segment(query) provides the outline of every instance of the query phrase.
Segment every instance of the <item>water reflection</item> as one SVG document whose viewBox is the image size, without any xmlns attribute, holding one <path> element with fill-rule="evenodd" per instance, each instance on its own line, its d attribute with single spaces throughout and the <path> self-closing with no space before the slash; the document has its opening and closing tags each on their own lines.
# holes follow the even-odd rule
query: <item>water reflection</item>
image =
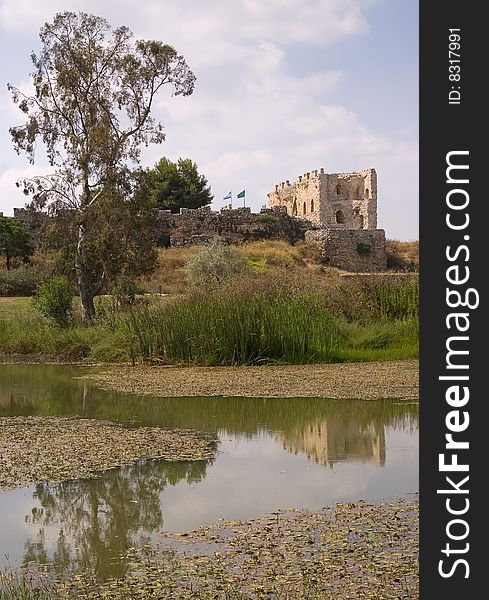
<svg viewBox="0 0 489 600">
<path fill-rule="evenodd" d="M 294 453 L 303 452 L 311 461 L 332 467 L 336 462 L 349 461 L 358 461 L 377 464 L 383 467 L 386 458 L 385 439 L 385 426 L 373 420 L 352 420 L 350 415 L 347 419 L 344 414 L 333 414 L 326 420 L 318 420 L 296 429 L 278 434 L 276 439 L 283 444 L 284 449 Z"/>
<path fill-rule="evenodd" d="M 39 485 L 32 488 L 0 494 L 0 556 L 8 553 L 12 566 L 27 561 L 52 564 L 59 575 L 90 567 L 103 577 L 121 575 L 126 567 L 118 558 L 127 548 L 152 541 L 158 531 L 187 529 L 221 518 L 251 518 L 286 506 L 320 507 L 332 502 L 361 497 L 372 500 L 417 490 L 417 445 L 418 405 L 385 401 L 337 401 L 321 399 L 178 398 L 144 398 L 96 389 L 85 381 L 72 379 L 84 370 L 55 366 L 0 366 L 0 415 L 78 415 L 154 426 L 192 428 L 216 434 L 220 440 L 220 453 L 214 462 L 172 463 L 161 461 L 149 461 L 108 471 L 98 479 Z"/>
<path fill-rule="evenodd" d="M 107 577 L 119 577 L 125 572 L 125 565 L 119 558 L 128 548 L 148 543 L 153 533 L 162 529 L 165 523 L 159 496 L 168 485 L 173 486 L 183 480 L 189 483 L 197 483 L 205 477 L 207 462 L 203 461 L 184 463 L 171 463 L 160 461 L 149 461 L 112 470 L 99 479 L 72 481 L 59 484 L 37 484 L 33 496 L 36 504 L 25 518 L 25 522 L 36 532 L 25 544 L 24 563 L 32 561 L 41 564 L 52 562 L 55 572 L 60 576 L 72 571 L 91 569 Z M 55 543 L 47 543 L 46 530 L 50 530 Z"/>
</svg>

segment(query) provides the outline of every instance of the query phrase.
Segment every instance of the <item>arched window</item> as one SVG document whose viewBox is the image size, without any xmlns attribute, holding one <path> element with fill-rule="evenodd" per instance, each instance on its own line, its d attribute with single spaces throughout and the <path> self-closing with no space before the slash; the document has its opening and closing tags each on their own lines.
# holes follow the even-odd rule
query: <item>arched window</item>
<svg viewBox="0 0 489 600">
<path fill-rule="evenodd" d="M 311 199 L 311 212 L 314 212 L 314 201 L 315 200 Z"/>
<path fill-rule="evenodd" d="M 297 204 L 296 199 L 294 199 L 293 204 L 292 210 L 292 214 L 293 216 L 297 216 L 298 212 L 297 208 Z"/>
<path fill-rule="evenodd" d="M 366 198 L 370 198 L 370 192 L 368 188 L 365 189 L 365 194 Z"/>
<path fill-rule="evenodd" d="M 342 190 L 340 185 L 337 185 L 336 188 L 336 194 L 339 195 L 340 195 Z"/>
<path fill-rule="evenodd" d="M 338 210 L 335 215 L 335 219 L 337 224 L 344 224 L 345 222 L 345 218 L 344 213 L 340 210 Z"/>
<path fill-rule="evenodd" d="M 360 224 L 360 229 L 364 229 L 365 228 L 364 225 L 364 216 L 362 215 L 360 215 L 360 220 L 359 218 Z"/>
<path fill-rule="evenodd" d="M 306 204 L 306 202 L 303 202 L 303 214 L 305 215 L 307 211 Z"/>
</svg>

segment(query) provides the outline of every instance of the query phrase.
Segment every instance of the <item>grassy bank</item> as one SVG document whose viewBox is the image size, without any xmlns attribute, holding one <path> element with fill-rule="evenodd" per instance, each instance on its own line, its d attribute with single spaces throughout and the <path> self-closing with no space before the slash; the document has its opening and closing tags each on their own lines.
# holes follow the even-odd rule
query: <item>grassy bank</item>
<svg viewBox="0 0 489 600">
<path fill-rule="evenodd" d="M 293 245 L 277 240 L 266 240 L 239 244 L 236 248 L 255 270 L 272 272 L 283 269 L 300 271 L 306 278 L 311 274 L 324 272 L 325 268 L 321 260 L 320 252 L 315 247 L 302 242 Z M 199 250 L 198 246 L 159 248 L 158 254 L 157 268 L 153 274 L 140 281 L 144 290 L 149 293 L 184 293 L 189 290 L 185 275 L 185 265 Z M 389 272 L 410 272 L 417 271 L 419 266 L 419 242 L 403 242 L 395 240 L 386 240 L 386 247 Z"/>
<path fill-rule="evenodd" d="M 25 299 L 9 299 L 0 303 L 0 354 L 68 360 L 159 362 L 169 364 L 215 365 L 332 362 L 359 360 L 386 360 L 416 358 L 418 354 L 418 282 L 416 276 L 360 276 L 345 278 L 337 276 L 304 276 L 296 272 L 279 271 L 275 274 L 257 274 L 223 285 L 216 291 L 205 294 L 189 294 L 168 298 L 156 297 L 142 300 L 131 308 L 118 311 L 109 303 L 101 304 L 97 322 L 90 326 L 83 326 L 76 318 L 69 327 L 61 328 L 37 315 Z"/>
<path fill-rule="evenodd" d="M 32 576 L 19 573 L 8 572 L 0 573 L 0 600 L 48 600 L 61 599 L 61 595 L 53 584 L 40 581 Z"/>
</svg>

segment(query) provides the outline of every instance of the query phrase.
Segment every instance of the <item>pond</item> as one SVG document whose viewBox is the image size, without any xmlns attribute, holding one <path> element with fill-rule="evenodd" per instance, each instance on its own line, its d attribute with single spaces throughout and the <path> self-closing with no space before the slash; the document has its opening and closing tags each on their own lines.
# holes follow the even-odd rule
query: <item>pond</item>
<svg viewBox="0 0 489 600">
<path fill-rule="evenodd" d="M 0 568 L 15 567 L 31 561 L 51 568 L 60 576 L 69 572 L 94 569 L 101 578 L 124 575 L 126 566 L 119 557 L 127 548 L 154 543 L 162 531 L 180 532 L 223 519 L 248 519 L 290 507 L 318 509 L 333 503 L 359 499 L 372 500 L 409 495 L 418 491 L 418 405 L 394 400 L 370 401 L 313 399 L 191 398 L 150 398 L 105 391 L 77 378 L 85 372 L 82 368 L 36 365 L 0 365 L 0 416 L 25 415 L 70 415 L 171 428 L 191 428 L 212 433 L 218 440 L 218 454 L 214 460 L 192 462 L 144 461 L 109 471 L 97 478 L 50 484 L 44 483 L 0 493 Z"/>
</svg>

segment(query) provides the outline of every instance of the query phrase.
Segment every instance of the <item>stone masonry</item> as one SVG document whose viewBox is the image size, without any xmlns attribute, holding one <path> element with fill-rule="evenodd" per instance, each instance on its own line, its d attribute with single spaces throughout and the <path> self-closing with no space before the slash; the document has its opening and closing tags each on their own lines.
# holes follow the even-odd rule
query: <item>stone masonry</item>
<svg viewBox="0 0 489 600">
<path fill-rule="evenodd" d="M 257 241 L 267 239 L 283 240 L 293 244 L 304 239 L 304 232 L 312 226 L 309 221 L 290 217 L 282 206 L 268 209 L 263 209 L 258 213 L 252 213 L 250 207 L 243 207 L 232 209 L 226 207 L 218 211 L 212 211 L 209 206 L 196 209 L 181 208 L 180 213 L 173 213 L 168 210 L 158 210 L 158 228 L 160 235 L 160 245 L 169 246 L 186 246 L 204 244 L 218 237 L 229 243 L 237 244 L 249 241 Z"/>
<path fill-rule="evenodd" d="M 320 248 L 322 260 L 326 264 L 353 272 L 362 272 L 383 271 L 387 270 L 387 261 L 385 243 L 385 231 L 380 229 L 369 230 L 335 229 L 329 227 L 315 230 L 308 230 L 305 234 L 306 242 L 316 245 Z"/>
<path fill-rule="evenodd" d="M 234 244 L 252 241 L 271 239 L 283 240 L 293 244 L 301 240 L 317 245 L 326 264 L 353 272 L 384 271 L 386 267 L 385 232 L 377 227 L 377 177 L 374 168 L 357 172 L 328 174 L 321 169 L 301 175 L 293 185 L 288 180 L 275 186 L 275 190 L 268 194 L 268 207 L 257 213 L 252 213 L 250 208 L 244 207 L 233 209 L 227 206 L 218 211 L 213 211 L 208 207 L 193 209 L 182 208 L 178 214 L 165 209 L 158 211 L 159 246 L 186 246 L 207 243 L 217 237 Z M 14 209 L 14 216 L 22 221 L 36 242 L 42 228 L 50 218 L 44 213 L 37 213 L 23 209 Z"/>
<path fill-rule="evenodd" d="M 310 220 L 312 226 L 305 234 L 305 240 L 319 246 L 324 262 L 330 265 L 350 271 L 384 271 L 386 267 L 385 232 L 381 229 L 377 229 L 377 176 L 374 168 L 352 173 L 338 173 L 328 174 L 321 169 L 310 172 L 298 177 L 297 181 L 291 184 L 289 180 L 276 185 L 274 190 L 268 194 L 269 207 L 283 207 L 291 217 Z"/>
<path fill-rule="evenodd" d="M 268 203 L 269 207 L 284 206 L 289 215 L 303 218 L 323 226 L 327 226 L 337 229 L 377 229 L 377 177 L 374 169 L 369 169 L 353 173 L 340 173 L 328 174 L 322 170 L 309 172 L 299 177 L 292 185 L 288 180 L 276 185 L 274 191 L 268 194 Z"/>
</svg>

